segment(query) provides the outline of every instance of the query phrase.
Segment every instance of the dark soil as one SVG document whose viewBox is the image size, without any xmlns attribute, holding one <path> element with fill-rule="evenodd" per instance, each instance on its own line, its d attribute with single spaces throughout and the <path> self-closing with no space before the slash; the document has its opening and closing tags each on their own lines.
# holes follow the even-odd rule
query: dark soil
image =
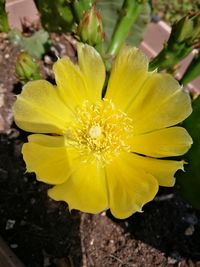
<svg viewBox="0 0 200 267">
<path fill-rule="evenodd" d="M 47 185 L 37 182 L 34 174 L 25 173 L 25 166 L 21 154 L 21 146 L 26 140 L 27 134 L 21 131 L 13 124 L 11 128 L 0 135 L 0 233 L 4 239 L 15 253 L 27 267 L 137 267 L 172 266 L 170 267 L 200 266 L 200 214 L 184 201 L 171 189 L 162 189 L 154 201 L 144 206 L 144 213 L 137 213 L 126 220 L 115 220 L 108 211 L 97 215 L 84 214 L 77 211 L 68 212 L 66 204 L 53 201 L 47 197 Z M 5 89 L 4 94 L 9 95 L 9 100 L 0 111 L 2 115 L 4 111 L 9 106 L 9 111 L 14 98 L 12 91 L 19 92 L 20 87 L 13 71 L 13 64 L 17 51 L 6 40 L 6 48 L 9 54 L 8 61 L 2 60 L 0 66 L 0 82 Z M 46 70 L 51 68 L 53 57 L 50 53 L 46 58 L 46 63 L 42 65 L 45 75 L 51 79 L 51 73 Z M 5 57 L 5 50 L 0 48 L 0 59 Z M 67 46 L 63 40 L 62 45 L 68 50 Z M 0 44 L 4 43 L 6 39 L 1 39 Z M 10 116 L 9 126 L 12 121 L 12 116 Z"/>
</svg>

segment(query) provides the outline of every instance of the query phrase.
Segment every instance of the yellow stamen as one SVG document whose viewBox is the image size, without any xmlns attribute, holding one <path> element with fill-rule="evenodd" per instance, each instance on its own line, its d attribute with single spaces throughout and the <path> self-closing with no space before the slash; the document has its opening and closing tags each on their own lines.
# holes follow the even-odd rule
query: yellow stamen
<svg viewBox="0 0 200 267">
<path fill-rule="evenodd" d="M 111 100 L 104 99 L 99 101 L 96 105 L 89 103 L 89 101 L 85 101 L 82 105 L 77 111 L 77 123 L 73 127 L 71 137 L 73 141 L 73 145 L 79 150 L 81 155 L 88 160 L 94 159 L 99 160 L 102 164 L 109 163 L 113 157 L 119 156 L 121 151 L 130 151 L 130 147 L 128 141 L 133 130 L 132 124 L 132 120 L 123 112 L 115 107 Z"/>
</svg>

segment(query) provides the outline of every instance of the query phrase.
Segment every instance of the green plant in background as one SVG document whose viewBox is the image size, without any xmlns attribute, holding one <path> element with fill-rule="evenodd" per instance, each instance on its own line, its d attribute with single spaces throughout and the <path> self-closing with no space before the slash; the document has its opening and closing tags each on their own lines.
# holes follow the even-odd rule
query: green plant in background
<svg viewBox="0 0 200 267">
<path fill-rule="evenodd" d="M 195 42 L 200 38 L 200 13 L 195 14 L 186 16 L 174 24 L 173 23 L 170 36 L 168 40 L 159 54 L 151 61 L 150 66 L 150 70 L 155 70 L 153 69 L 159 68 L 159 70 L 167 69 L 167 70 L 171 71 L 173 67 L 189 54 L 193 50 Z"/>
<path fill-rule="evenodd" d="M 99 0 L 96 5 L 100 12 L 101 12 L 103 24 L 105 35 L 105 46 L 108 47 L 115 29 L 117 23 L 119 23 L 119 15 L 123 15 L 121 14 L 125 11 L 122 11 L 123 2 L 125 1 L 121 0 L 117 0 L 115 1 L 109 0 Z M 140 7 L 140 11 L 134 23 L 132 23 L 130 30 L 127 35 L 126 38 L 126 42 L 132 45 L 136 45 L 137 46 L 142 41 L 143 35 L 147 25 L 150 21 L 151 17 L 151 10 L 150 6 L 148 2 L 144 3 L 140 3 Z M 139 4 L 134 1 L 133 1 L 132 5 L 134 5 Z"/>
<path fill-rule="evenodd" d="M 178 21 L 179 20 L 186 14 L 190 12 L 198 12 L 200 9 L 200 1 L 198 0 L 170 0 L 166 1 L 160 0 L 152 0 L 152 13 L 158 16 L 169 24 L 171 25 Z"/>
<path fill-rule="evenodd" d="M 9 27 L 8 23 L 7 14 L 5 8 L 5 0 L 0 0 L 0 32 L 7 32 L 9 31 Z"/>
<path fill-rule="evenodd" d="M 35 0 L 35 2 L 39 11 L 43 28 L 47 30 L 49 32 L 55 32 L 60 33 L 70 31 L 73 25 L 74 21 L 73 15 L 71 10 L 70 5 L 67 0 L 55 0 L 57 1 L 49 0 L 45 0 L 39 1 L 41 0 Z"/>
<path fill-rule="evenodd" d="M 116 55 L 122 45 L 126 39 L 132 27 L 132 26 L 140 14 L 143 6 L 143 3 L 147 1 L 131 0 L 125 0 L 123 3 L 121 10 L 119 14 L 117 22 L 108 47 L 107 53 L 110 55 Z"/>
<path fill-rule="evenodd" d="M 186 155 L 185 158 L 188 164 L 185 166 L 186 172 L 178 173 L 177 180 L 177 188 L 181 195 L 192 204 L 195 208 L 200 209 L 200 165 L 199 161 L 200 157 L 200 96 L 193 101 L 193 111 L 192 115 L 184 121 L 182 125 L 186 128 L 192 137 L 193 139 L 193 143 L 194 143 L 192 147 Z"/>
<path fill-rule="evenodd" d="M 18 56 L 16 64 L 16 74 L 21 82 L 24 84 L 29 81 L 32 80 L 37 80 L 41 78 L 38 66 L 35 60 L 26 52 L 20 52 L 20 53 Z"/>
<path fill-rule="evenodd" d="M 200 75 L 200 52 L 198 52 L 198 54 L 194 56 L 193 60 L 192 61 L 184 74 L 180 82 L 181 82 L 181 84 L 185 85 L 189 83 Z"/>
<path fill-rule="evenodd" d="M 26 37 L 22 35 L 23 34 L 18 31 L 10 31 L 9 33 L 9 37 L 12 43 L 19 46 L 22 50 L 24 50 L 30 54 L 32 56 L 36 58 L 41 58 L 42 56 L 48 48 L 50 44 L 49 35 L 45 30 L 41 29 L 29 37 Z"/>
</svg>

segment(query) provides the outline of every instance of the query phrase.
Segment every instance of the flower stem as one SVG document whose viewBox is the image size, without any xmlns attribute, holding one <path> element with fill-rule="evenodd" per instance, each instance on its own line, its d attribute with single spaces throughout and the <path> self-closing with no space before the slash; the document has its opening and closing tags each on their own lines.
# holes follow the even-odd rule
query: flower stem
<svg viewBox="0 0 200 267">
<path fill-rule="evenodd" d="M 140 2 L 137 0 L 124 0 L 120 17 L 119 18 L 115 27 L 107 52 L 109 55 L 114 56 L 119 50 L 126 38 L 133 24 L 136 20 L 141 11 L 142 6 L 142 2 Z"/>
</svg>

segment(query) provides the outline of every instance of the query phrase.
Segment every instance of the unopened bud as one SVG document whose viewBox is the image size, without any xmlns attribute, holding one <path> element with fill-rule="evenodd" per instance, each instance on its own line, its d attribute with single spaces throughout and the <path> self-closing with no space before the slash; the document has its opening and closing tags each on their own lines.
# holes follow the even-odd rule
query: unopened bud
<svg viewBox="0 0 200 267">
<path fill-rule="evenodd" d="M 38 67 L 36 63 L 32 57 L 27 53 L 25 52 L 21 52 L 18 56 L 16 64 L 16 73 L 21 82 L 25 83 L 28 81 L 33 80 L 37 80 L 41 78 Z"/>
<path fill-rule="evenodd" d="M 78 34 L 83 42 L 87 43 L 93 46 L 97 45 L 103 42 L 104 38 L 103 26 L 102 25 L 102 20 L 101 16 L 99 12 L 95 10 L 96 9 L 92 6 L 90 9 L 85 12 L 81 21 L 78 27 Z"/>
<path fill-rule="evenodd" d="M 190 45 L 191 44 L 195 41 L 194 40 L 200 37 L 200 11 L 199 13 L 191 15 L 189 15 L 184 17 L 172 26 L 172 33 L 175 39 L 179 42 L 188 41 Z"/>
</svg>

